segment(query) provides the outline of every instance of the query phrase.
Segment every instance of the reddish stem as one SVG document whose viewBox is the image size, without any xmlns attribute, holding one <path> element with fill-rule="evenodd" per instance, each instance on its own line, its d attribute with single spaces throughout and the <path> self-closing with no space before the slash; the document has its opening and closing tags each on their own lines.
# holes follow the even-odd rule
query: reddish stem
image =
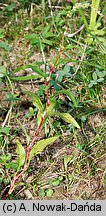
<svg viewBox="0 0 106 216">
<path fill-rule="evenodd" d="M 49 93 L 49 85 L 52 73 L 54 73 L 55 69 L 56 66 L 60 57 L 60 53 L 61 54 L 63 50 L 61 49 L 60 48 L 59 54 L 58 54 L 55 62 L 53 66 L 50 71 L 49 77 L 47 78 L 46 85 L 46 98 L 47 104 L 46 102 L 48 108 L 49 104 L 50 106 Z"/>
</svg>

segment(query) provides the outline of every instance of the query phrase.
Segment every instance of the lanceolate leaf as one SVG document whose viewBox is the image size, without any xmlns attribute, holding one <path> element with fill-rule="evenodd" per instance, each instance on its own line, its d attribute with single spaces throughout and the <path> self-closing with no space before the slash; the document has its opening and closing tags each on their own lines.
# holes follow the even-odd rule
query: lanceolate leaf
<svg viewBox="0 0 106 216">
<path fill-rule="evenodd" d="M 35 94 L 29 91 L 25 91 L 25 92 L 32 100 L 34 106 L 37 107 L 43 114 L 44 107 L 39 97 Z"/>
<path fill-rule="evenodd" d="M 30 160 L 31 160 L 33 156 L 43 151 L 45 147 L 46 147 L 50 144 L 54 142 L 58 137 L 59 136 L 56 136 L 52 137 L 38 141 L 33 147 L 30 153 L 29 161 Z"/>
<path fill-rule="evenodd" d="M 64 164 L 65 170 L 67 170 L 67 166 L 70 161 L 71 161 L 72 157 L 71 155 L 68 155 L 64 156 Z"/>
<path fill-rule="evenodd" d="M 33 64 L 34 65 L 31 65 L 32 70 L 34 71 L 43 77 L 46 78 L 46 73 L 41 70 L 38 66 Z"/>
<path fill-rule="evenodd" d="M 54 93 L 55 96 L 61 94 L 65 94 L 73 103 L 75 107 L 77 107 L 77 103 L 75 98 L 73 94 L 70 90 L 61 90 Z"/>
<path fill-rule="evenodd" d="M 23 76 L 11 77 L 11 80 L 19 81 L 23 81 L 35 79 L 41 78 L 41 75 L 32 75 L 30 76 Z"/>
<path fill-rule="evenodd" d="M 25 151 L 24 147 L 22 145 L 18 139 L 16 143 L 17 143 L 16 153 L 20 156 L 19 157 L 17 161 L 18 165 L 18 169 L 19 171 L 20 167 L 24 165 L 26 152 Z"/>
<path fill-rule="evenodd" d="M 39 125 L 40 124 L 43 112 L 40 110 L 39 110 L 37 114 L 37 124 Z"/>
<path fill-rule="evenodd" d="M 19 67 L 15 69 L 14 73 L 21 71 L 19 70 L 24 70 L 28 68 L 31 68 L 32 70 L 40 75 L 42 75 L 40 76 L 45 78 L 46 77 L 46 73 L 43 72 L 37 64 L 30 64 L 28 65 L 24 65 Z"/>
<path fill-rule="evenodd" d="M 2 127 L 4 128 L 0 128 L 0 133 L 4 133 L 4 134 L 8 135 L 9 133 L 10 128 L 8 127 Z"/>
<path fill-rule="evenodd" d="M 78 105 L 76 100 L 73 94 L 70 90 L 66 90 L 64 94 L 66 94 L 68 97 L 73 103 L 76 108 Z"/>
<path fill-rule="evenodd" d="M 6 70 L 5 66 L 0 66 L 0 78 L 3 78 L 6 74 Z"/>
<path fill-rule="evenodd" d="M 54 114 L 58 115 L 60 117 L 66 122 L 71 124 L 78 128 L 80 128 L 80 127 L 74 118 L 68 113 L 64 113 L 54 112 Z"/>
<path fill-rule="evenodd" d="M 52 40 L 44 39 L 43 38 L 42 43 L 52 46 L 53 45 L 53 41 Z"/>
</svg>

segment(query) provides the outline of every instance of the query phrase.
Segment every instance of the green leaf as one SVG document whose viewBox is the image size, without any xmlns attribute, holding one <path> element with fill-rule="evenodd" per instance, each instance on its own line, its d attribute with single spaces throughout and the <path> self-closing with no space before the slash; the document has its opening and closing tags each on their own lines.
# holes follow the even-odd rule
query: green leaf
<svg viewBox="0 0 106 216">
<path fill-rule="evenodd" d="M 55 35 L 51 32 L 45 32 L 47 33 L 43 32 L 42 36 L 44 36 L 44 38 L 55 37 Z"/>
<path fill-rule="evenodd" d="M 31 45 L 38 45 L 39 43 L 39 39 L 37 38 L 33 39 L 31 39 L 30 42 Z"/>
<path fill-rule="evenodd" d="M 88 86 L 90 88 L 94 85 L 98 84 L 97 83 L 97 81 L 91 80 Z"/>
<path fill-rule="evenodd" d="M 72 50 L 73 46 L 70 44 L 69 44 L 65 47 L 65 51 L 67 49 Z"/>
<path fill-rule="evenodd" d="M 70 182 L 71 183 L 72 183 L 74 179 L 74 175 L 70 174 L 69 173 L 68 178 Z"/>
<path fill-rule="evenodd" d="M 63 77 L 70 77 L 71 75 L 70 70 L 70 66 L 69 65 L 65 65 L 64 69 L 62 70 L 58 70 L 57 73 L 57 79 L 60 83 L 62 81 Z"/>
<path fill-rule="evenodd" d="M 31 160 L 33 156 L 43 151 L 45 147 L 46 147 L 55 141 L 58 137 L 59 136 L 54 136 L 56 137 L 52 137 L 38 141 L 33 147 L 31 150 L 29 160 Z"/>
<path fill-rule="evenodd" d="M 63 69 L 65 73 L 69 73 L 70 71 L 70 67 L 67 63 L 64 67 L 64 69 Z"/>
<path fill-rule="evenodd" d="M 8 53 L 11 49 L 10 45 L 9 47 L 7 40 L 6 42 L 0 42 L 0 48 L 2 48 L 6 50 Z"/>
<path fill-rule="evenodd" d="M 60 183 L 60 182 L 58 178 L 56 179 L 52 182 L 53 187 L 54 186 L 58 186 Z"/>
<path fill-rule="evenodd" d="M 0 38 L 1 40 L 4 36 L 4 30 L 0 28 Z"/>
<path fill-rule="evenodd" d="M 38 192 L 39 197 L 44 197 L 45 195 L 45 190 L 44 189 L 40 189 L 39 194 Z"/>
<path fill-rule="evenodd" d="M 3 181 L 3 177 L 0 177 L 0 185 Z"/>
<path fill-rule="evenodd" d="M 47 184 L 51 185 L 53 181 L 53 179 L 49 179 L 47 182 Z"/>
<path fill-rule="evenodd" d="M 29 107 L 29 112 L 30 114 L 34 114 L 34 109 L 31 107 Z"/>
<path fill-rule="evenodd" d="M 24 65 L 19 67 L 15 69 L 14 73 L 21 71 L 19 70 L 24 70 L 28 68 L 31 68 L 33 71 L 34 72 L 38 73 L 40 76 L 46 78 L 46 73 L 41 70 L 37 64 L 27 64 L 29 65 Z M 36 76 L 36 75 L 37 74 L 33 75 Z"/>
<path fill-rule="evenodd" d="M 97 75 L 95 71 L 92 75 L 93 80 L 96 81 L 97 81 Z"/>
<path fill-rule="evenodd" d="M 78 143 L 77 145 L 76 143 L 76 148 L 82 151 L 85 145 L 86 144 L 82 144 Z"/>
<path fill-rule="evenodd" d="M 16 4 L 17 3 L 11 3 L 11 4 L 6 6 L 5 9 L 5 11 L 11 11 L 9 12 L 13 11 L 14 8 L 15 10 Z"/>
<path fill-rule="evenodd" d="M 30 76 L 21 76 L 15 77 L 11 77 L 10 76 L 11 80 L 19 81 L 23 81 L 35 79 L 41 78 L 41 75 L 32 75 Z"/>
<path fill-rule="evenodd" d="M 50 25 L 46 25 L 48 26 L 43 26 L 45 27 L 41 26 L 37 27 L 37 31 L 39 28 L 40 33 L 42 30 L 42 35 L 44 38 L 46 34 L 51 32 L 49 32 L 49 31 L 51 27 Z"/>
<path fill-rule="evenodd" d="M 33 33 L 31 34 L 27 34 L 29 35 L 25 36 L 25 40 L 30 40 L 39 38 L 37 34 Z"/>
<path fill-rule="evenodd" d="M 41 70 L 38 66 L 33 64 L 34 65 L 29 65 L 32 67 L 30 67 L 33 71 L 37 73 L 43 77 L 46 78 L 46 73 Z"/>
<path fill-rule="evenodd" d="M 7 102 L 18 101 L 21 99 L 17 98 L 18 95 L 16 94 L 17 95 L 13 95 L 9 93 L 8 94 L 7 92 L 6 97 L 3 101 Z"/>
<path fill-rule="evenodd" d="M 53 44 L 54 43 L 50 40 L 44 39 L 43 38 L 42 43 L 52 46 Z"/>
<path fill-rule="evenodd" d="M 59 176 L 58 178 L 60 182 L 61 181 L 63 180 L 63 176 Z"/>
<path fill-rule="evenodd" d="M 70 90 L 67 90 L 63 93 L 67 95 L 69 99 L 73 102 L 74 106 L 77 107 L 78 105 L 76 100 L 73 94 Z"/>
<path fill-rule="evenodd" d="M 64 71 L 60 70 L 58 70 L 57 73 L 57 80 L 58 82 L 62 82 L 62 80 L 65 74 Z"/>
<path fill-rule="evenodd" d="M 40 110 L 39 110 L 37 114 L 37 124 L 39 125 L 40 124 L 43 112 Z"/>
<path fill-rule="evenodd" d="M 67 170 L 67 166 L 70 161 L 71 161 L 72 157 L 73 156 L 67 155 L 65 156 L 64 157 L 64 164 L 65 170 Z"/>
<path fill-rule="evenodd" d="M 80 129 L 80 126 L 79 125 L 73 117 L 68 113 L 64 113 L 54 112 L 54 114 L 58 115 L 60 117 L 66 122 L 71 124 L 79 129 Z"/>
<path fill-rule="evenodd" d="M 104 80 L 104 78 L 101 78 L 97 79 L 97 82 L 103 82 Z"/>
<path fill-rule="evenodd" d="M 77 102 L 73 94 L 70 90 L 59 90 L 61 91 L 57 91 L 53 94 L 56 96 L 60 94 L 65 94 L 70 100 L 71 101 L 72 101 L 75 107 L 79 106 L 77 104 Z"/>
<path fill-rule="evenodd" d="M 32 100 L 34 106 L 37 107 L 43 114 L 44 107 L 39 97 L 35 94 L 29 91 L 25 91 L 24 93 L 26 93 Z"/>
<path fill-rule="evenodd" d="M 6 70 L 5 66 L 0 66 L 0 78 L 3 78 L 6 74 Z"/>
<path fill-rule="evenodd" d="M 53 189 L 50 188 L 46 190 L 46 196 L 51 197 L 53 193 Z"/>
<path fill-rule="evenodd" d="M 11 168 L 15 170 L 16 172 L 17 168 L 17 164 L 14 162 L 9 162 L 8 164 L 8 168 Z"/>
<path fill-rule="evenodd" d="M 8 161 L 10 161 L 11 157 L 11 155 L 1 155 L 0 158 L 1 161 L 0 162 L 4 164 Z"/>
<path fill-rule="evenodd" d="M 47 107 L 47 114 L 48 116 L 52 115 L 53 110 L 55 106 L 55 102 L 53 101 L 51 101 L 50 104 L 51 105 Z"/>
<path fill-rule="evenodd" d="M 26 153 L 24 148 L 18 139 L 16 142 L 17 145 L 16 152 L 19 156 L 18 161 L 17 159 L 18 166 L 17 170 L 19 170 L 21 166 L 23 166 L 24 165 Z"/>
<path fill-rule="evenodd" d="M 86 117 L 84 116 L 82 116 L 81 119 L 82 122 L 86 122 Z"/>
<path fill-rule="evenodd" d="M 8 127 L 2 127 L 4 128 L 0 128 L 0 133 L 4 133 L 4 134 L 8 135 L 9 133 L 10 128 Z"/>
<path fill-rule="evenodd" d="M 96 34 L 100 36 L 102 36 L 106 33 L 105 32 L 102 28 L 101 30 L 96 30 L 95 33 Z"/>
<path fill-rule="evenodd" d="M 106 73 L 106 71 L 98 71 L 97 69 L 96 73 L 99 78 L 101 78 L 105 77 Z"/>
</svg>

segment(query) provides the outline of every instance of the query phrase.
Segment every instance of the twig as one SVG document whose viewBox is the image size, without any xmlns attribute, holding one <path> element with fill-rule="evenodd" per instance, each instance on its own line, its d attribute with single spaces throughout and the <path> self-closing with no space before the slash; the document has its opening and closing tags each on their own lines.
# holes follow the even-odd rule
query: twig
<svg viewBox="0 0 106 216">
<path fill-rule="evenodd" d="M 74 74 L 73 75 L 73 76 L 76 75 L 80 67 L 85 56 L 85 53 L 87 45 L 84 46 L 84 47 L 82 56 L 79 64 L 78 65 L 78 66 Z"/>
<path fill-rule="evenodd" d="M 64 36 L 71 37 L 75 36 L 75 35 L 84 29 L 85 25 L 83 24 L 77 31 L 71 34 L 70 34 L 66 32 L 64 32 Z"/>
<path fill-rule="evenodd" d="M 51 15 L 53 18 L 53 13 L 52 9 L 51 2 L 52 1 L 48 0 L 48 3 L 51 11 Z"/>
<path fill-rule="evenodd" d="M 58 9 L 64 9 L 66 7 L 60 6 L 49 6 L 47 7 Z"/>
<path fill-rule="evenodd" d="M 11 104 L 7 114 L 5 119 L 3 123 L 2 124 L 2 128 L 5 126 L 12 111 L 13 105 L 14 104 Z"/>
</svg>

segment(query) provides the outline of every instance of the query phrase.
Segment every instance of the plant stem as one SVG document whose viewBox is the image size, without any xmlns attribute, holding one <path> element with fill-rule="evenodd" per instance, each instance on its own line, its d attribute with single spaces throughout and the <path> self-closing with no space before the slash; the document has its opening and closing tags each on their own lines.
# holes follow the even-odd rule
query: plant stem
<svg viewBox="0 0 106 216">
<path fill-rule="evenodd" d="M 100 0 L 92 0 L 91 12 L 90 23 L 90 27 L 94 28 L 95 26 L 97 16 L 97 12 L 99 8 L 99 6 Z"/>
<path fill-rule="evenodd" d="M 46 108 L 43 114 L 40 122 L 37 128 L 34 136 L 31 142 L 28 146 L 26 150 L 26 154 L 25 163 L 23 168 L 21 172 L 15 175 L 11 182 L 10 187 L 8 193 L 4 196 L 3 200 L 6 200 L 8 197 L 12 192 L 16 181 L 19 180 L 19 179 L 26 170 L 28 169 L 29 165 L 29 160 L 30 152 L 36 141 L 39 134 L 41 128 L 46 116 Z M 59 54 L 58 54 L 55 62 L 53 66 L 50 71 L 49 77 L 47 79 L 45 84 L 46 86 L 46 106 L 47 108 L 50 104 L 49 95 L 49 85 L 52 73 L 53 73 L 56 67 L 58 61 L 60 57 L 61 52 L 62 54 L 62 49 L 60 49 Z M 63 43 L 63 40 L 62 41 Z"/>
</svg>

